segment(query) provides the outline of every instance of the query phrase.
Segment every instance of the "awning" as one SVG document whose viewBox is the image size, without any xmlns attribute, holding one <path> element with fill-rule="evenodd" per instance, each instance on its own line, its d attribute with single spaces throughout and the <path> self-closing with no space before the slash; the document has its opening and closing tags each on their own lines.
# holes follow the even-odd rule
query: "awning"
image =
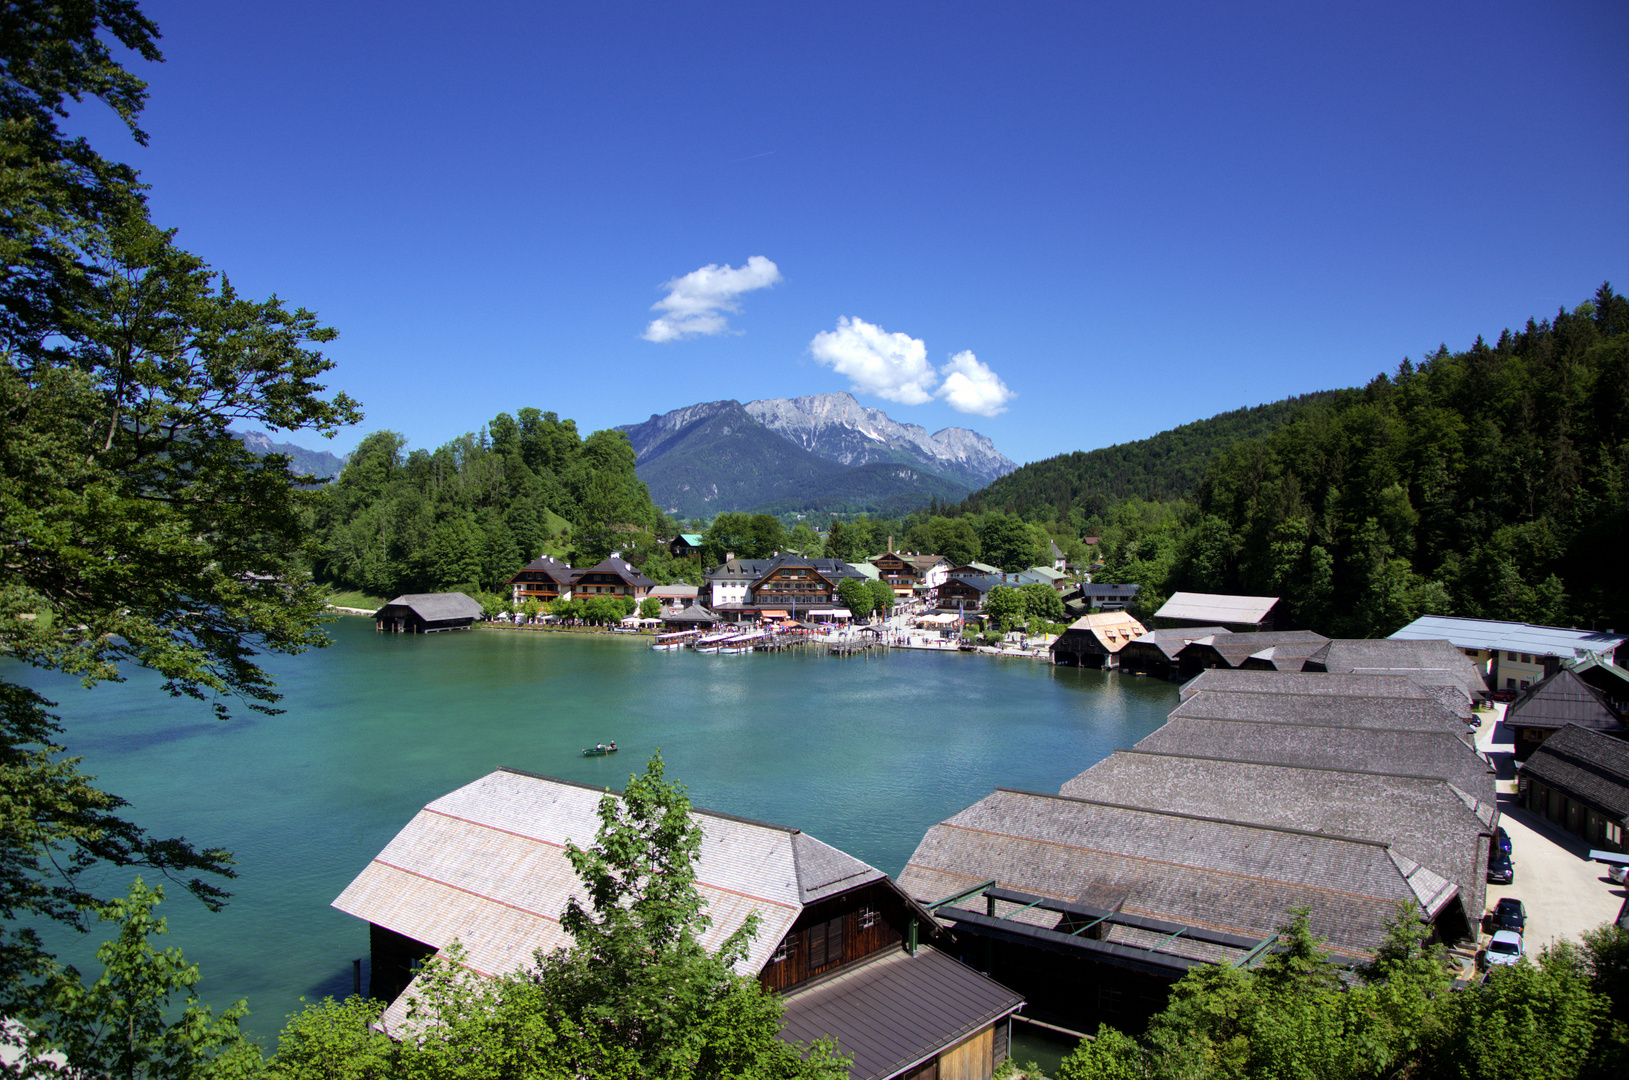
<svg viewBox="0 0 1629 1080">
<path fill-rule="evenodd" d="M 759 612 L 760 617 L 772 619 L 785 619 L 789 617 L 789 613 L 784 610 L 766 610 Z"/>
</svg>

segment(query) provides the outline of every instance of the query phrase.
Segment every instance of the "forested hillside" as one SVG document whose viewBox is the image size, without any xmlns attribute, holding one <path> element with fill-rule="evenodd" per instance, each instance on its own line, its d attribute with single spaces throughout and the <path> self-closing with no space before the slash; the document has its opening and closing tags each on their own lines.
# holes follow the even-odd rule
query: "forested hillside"
<svg viewBox="0 0 1629 1080">
<path fill-rule="evenodd" d="M 524 564 L 545 551 L 566 557 L 575 565 L 592 565 L 617 548 L 637 562 L 666 559 L 656 540 L 672 531 L 634 471 L 634 451 L 623 433 L 607 429 L 581 439 L 573 421 L 527 407 L 514 416 L 499 414 L 481 435 L 466 435 L 433 451 L 405 450 L 405 438 L 391 431 L 375 432 L 363 440 L 336 481 L 323 491 L 316 521 L 323 554 L 315 569 L 322 580 L 377 596 L 469 586 L 496 592 Z"/>
<path fill-rule="evenodd" d="M 1604 284 L 1593 299 L 1570 311 L 1453 354 L 1445 348 L 1366 385 L 1302 407 L 1288 424 L 1265 438 L 1238 442 L 1219 456 L 1195 491 L 1194 506 L 1161 516 L 1142 506 L 1110 547 L 1103 578 L 1143 582 L 1145 609 L 1176 588 L 1282 596 L 1293 624 L 1345 636 L 1386 634 L 1421 614 L 1432 613 L 1584 626 L 1629 627 L 1629 576 L 1621 560 L 1629 525 L 1629 301 Z"/>
<path fill-rule="evenodd" d="M 1073 509 L 1088 515 L 1100 513 L 1117 500 L 1133 496 L 1160 501 L 1183 498 L 1192 492 L 1217 454 L 1240 441 L 1263 437 L 1284 425 L 1307 404 L 1330 399 L 1334 392 L 1324 391 L 1234 411 L 1179 426 L 1146 439 L 1088 451 L 1077 451 L 1022 466 L 966 498 L 963 511 L 974 513 L 995 510 L 1032 516 L 1035 510 L 1047 509 L 1059 520 L 1067 519 Z"/>
</svg>

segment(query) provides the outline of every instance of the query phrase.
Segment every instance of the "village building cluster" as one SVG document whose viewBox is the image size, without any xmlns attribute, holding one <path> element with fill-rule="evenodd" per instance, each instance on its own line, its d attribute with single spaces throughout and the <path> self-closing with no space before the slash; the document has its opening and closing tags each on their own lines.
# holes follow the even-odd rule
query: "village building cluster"
<svg viewBox="0 0 1629 1080">
<path fill-rule="evenodd" d="M 1164 1006 L 1170 984 L 1198 964 L 1252 965 L 1276 945 L 1277 931 L 1299 909 L 1338 962 L 1356 965 L 1373 958 L 1398 910 L 1416 913 L 1436 940 L 1474 957 L 1501 833 L 1497 766 L 1477 747 L 1478 705 L 1510 698 L 1503 722 L 1515 735 L 1517 801 L 1608 855 L 1629 853 L 1629 672 L 1618 665 L 1629 635 L 1439 617 L 1418 620 L 1384 640 L 1335 639 L 1277 625 L 1277 598 L 1176 593 L 1145 626 L 1126 611 L 1136 586 L 1079 586 L 1067 595 L 1074 621 L 1051 645 L 1053 662 L 1183 681 L 1165 725 L 1047 792 L 1001 788 L 927 829 L 897 880 L 797 830 L 696 810 L 705 838 L 699 876 L 719 940 L 755 911 L 765 927 L 740 969 L 783 997 L 787 1038 L 834 1036 L 855 1061 L 850 1077 L 989 1076 L 1007 1053 L 1014 1016 L 1077 1032 L 1136 1025 Z M 505 768 L 428 804 L 334 903 L 371 924 L 375 995 L 392 1001 L 384 1023 L 399 1025 L 415 963 L 460 940 L 476 970 L 501 973 L 566 940 L 557 918 L 576 885 L 563 846 L 593 839 L 597 790 Z M 515 594 L 602 588 L 659 597 L 669 624 L 810 618 L 839 606 L 838 589 L 849 578 L 883 581 L 919 611 L 976 612 L 993 583 L 1061 583 L 1044 574 L 1007 575 L 992 567 L 890 551 L 862 565 L 790 555 L 721 562 L 700 586 L 656 587 L 615 557 L 583 573 L 543 558 L 516 575 Z M 432 622 L 449 614 L 430 597 L 393 601 Z"/>
</svg>

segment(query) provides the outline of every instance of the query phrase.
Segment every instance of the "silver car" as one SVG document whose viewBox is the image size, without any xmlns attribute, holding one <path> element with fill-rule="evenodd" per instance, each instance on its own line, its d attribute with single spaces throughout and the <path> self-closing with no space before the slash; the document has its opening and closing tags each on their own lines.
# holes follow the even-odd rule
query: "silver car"
<svg viewBox="0 0 1629 1080">
<path fill-rule="evenodd" d="M 1514 965 L 1524 954 L 1523 938 L 1520 934 L 1514 931 L 1502 930 L 1494 933 L 1484 955 L 1484 961 L 1489 967 L 1497 965 L 1503 966 Z"/>
</svg>

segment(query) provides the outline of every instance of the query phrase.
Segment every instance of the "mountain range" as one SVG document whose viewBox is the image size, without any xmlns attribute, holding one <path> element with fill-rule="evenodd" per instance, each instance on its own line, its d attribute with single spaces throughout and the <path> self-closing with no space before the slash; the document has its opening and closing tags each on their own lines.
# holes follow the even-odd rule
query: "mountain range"
<svg viewBox="0 0 1629 1080">
<path fill-rule="evenodd" d="M 931 434 L 919 425 L 896 422 L 880 410 L 864 407 L 849 393 L 740 402 L 731 400 L 695 404 L 619 428 L 627 434 L 637 454 L 636 470 L 659 507 L 672 516 L 705 517 L 728 511 L 781 512 L 867 512 L 897 514 L 926 504 L 933 498 L 953 502 L 1017 468 L 986 436 L 963 428 L 947 428 Z"/>
<path fill-rule="evenodd" d="M 251 452 L 259 456 L 275 453 L 290 457 L 290 470 L 297 474 L 311 474 L 325 481 L 337 476 L 348 459 L 325 451 L 315 451 L 291 443 L 275 442 L 267 433 L 256 431 L 244 432 L 232 432 Z"/>
</svg>

